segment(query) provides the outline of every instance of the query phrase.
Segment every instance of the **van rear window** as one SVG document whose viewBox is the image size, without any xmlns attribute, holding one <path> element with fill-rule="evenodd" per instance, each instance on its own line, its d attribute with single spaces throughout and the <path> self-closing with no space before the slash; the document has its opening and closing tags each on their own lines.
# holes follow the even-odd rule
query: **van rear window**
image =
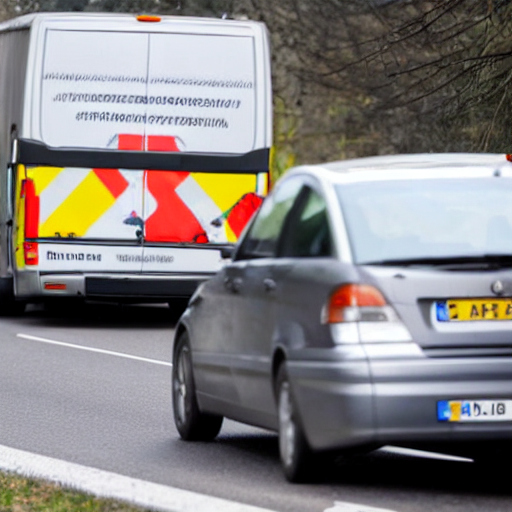
<svg viewBox="0 0 512 512">
<path fill-rule="evenodd" d="M 42 141 L 51 147 L 64 147 L 135 150 L 176 151 L 242 154 L 254 149 L 256 124 L 256 94 L 254 37 L 171 33 L 109 32 L 47 29 L 40 90 L 39 127 Z"/>
</svg>

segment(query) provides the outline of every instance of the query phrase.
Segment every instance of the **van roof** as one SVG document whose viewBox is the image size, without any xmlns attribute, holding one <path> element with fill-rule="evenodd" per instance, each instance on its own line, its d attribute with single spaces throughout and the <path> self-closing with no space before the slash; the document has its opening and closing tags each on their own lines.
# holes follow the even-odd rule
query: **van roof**
<svg viewBox="0 0 512 512">
<path fill-rule="evenodd" d="M 29 28 L 36 23 L 43 21 L 95 21 L 109 19 L 115 22 L 131 21 L 135 20 L 141 13 L 116 13 L 94 12 L 40 12 L 19 16 L 0 23 L 0 31 L 9 31 Z M 262 23 L 256 21 L 241 19 L 232 19 L 197 17 L 177 16 L 169 15 L 155 15 L 153 16 L 158 16 L 162 22 L 184 23 L 184 24 L 193 22 L 208 25 L 221 23 L 225 24 L 248 25 L 258 25 Z"/>
</svg>

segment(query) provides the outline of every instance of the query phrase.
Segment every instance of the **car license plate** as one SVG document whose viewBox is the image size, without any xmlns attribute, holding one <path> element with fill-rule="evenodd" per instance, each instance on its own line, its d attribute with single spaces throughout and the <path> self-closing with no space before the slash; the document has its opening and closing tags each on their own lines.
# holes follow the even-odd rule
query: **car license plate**
<svg viewBox="0 0 512 512">
<path fill-rule="evenodd" d="M 439 401 L 437 404 L 437 411 L 438 421 L 455 422 L 475 422 L 484 421 L 489 422 L 512 421 L 512 400 L 498 400 L 461 400 Z"/>
<path fill-rule="evenodd" d="M 490 298 L 486 299 L 456 299 L 436 302 L 436 312 L 437 320 L 442 322 L 473 321 L 512 320 L 512 299 L 508 298 Z"/>
</svg>

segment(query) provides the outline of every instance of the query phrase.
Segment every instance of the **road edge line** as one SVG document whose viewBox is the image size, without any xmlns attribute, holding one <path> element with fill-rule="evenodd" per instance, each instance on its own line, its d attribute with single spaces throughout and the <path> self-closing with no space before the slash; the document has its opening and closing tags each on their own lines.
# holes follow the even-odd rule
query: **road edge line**
<svg viewBox="0 0 512 512">
<path fill-rule="evenodd" d="M 94 495 L 98 497 L 123 501 L 140 507 L 167 512 L 276 512 L 271 510 L 167 486 L 129 477 L 122 475 L 21 450 L 0 445 L 0 470 L 26 477 L 49 481 L 70 489 Z"/>
</svg>

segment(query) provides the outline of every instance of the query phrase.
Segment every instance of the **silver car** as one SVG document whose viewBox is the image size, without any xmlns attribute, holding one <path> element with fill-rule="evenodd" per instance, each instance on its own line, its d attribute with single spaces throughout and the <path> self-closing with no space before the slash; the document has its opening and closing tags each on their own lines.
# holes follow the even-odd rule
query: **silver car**
<svg viewBox="0 0 512 512">
<path fill-rule="evenodd" d="M 484 457 L 512 446 L 512 167 L 510 156 L 487 154 L 422 154 L 368 158 L 300 167 L 291 170 L 276 184 L 236 246 L 231 259 L 218 274 L 198 288 L 177 326 L 173 351 L 173 404 L 176 427 L 184 440 L 211 440 L 219 433 L 223 417 L 278 431 L 283 472 L 290 482 L 307 479 L 316 456 L 336 450 L 365 450 L 391 444 L 412 447 L 439 446 L 446 451 Z"/>
</svg>

